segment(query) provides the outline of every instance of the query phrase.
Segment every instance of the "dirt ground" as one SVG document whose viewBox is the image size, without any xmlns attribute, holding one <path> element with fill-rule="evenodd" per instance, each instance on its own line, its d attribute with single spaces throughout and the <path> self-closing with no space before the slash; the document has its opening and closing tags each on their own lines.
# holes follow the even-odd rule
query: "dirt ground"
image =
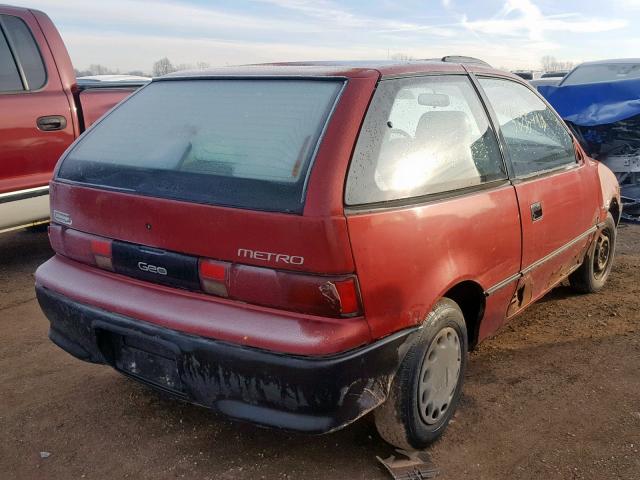
<svg viewBox="0 0 640 480">
<path fill-rule="evenodd" d="M 47 323 L 34 298 L 33 271 L 51 254 L 45 233 L 21 232 L 0 237 L 0 478 L 5 479 L 301 479 L 388 479 L 375 456 L 387 457 L 393 450 L 378 437 L 370 415 L 334 435 L 311 437 L 260 429 L 250 425 L 233 422 L 204 409 L 167 399 L 105 367 L 86 364 L 72 358 L 47 340 Z M 640 479 L 640 226 L 623 226 L 619 232 L 618 256 L 610 282 L 600 294 L 576 297 L 565 287 L 560 286 L 472 353 L 462 405 L 441 441 L 427 451 L 444 479 Z M 40 452 L 51 453 L 42 459 Z"/>
</svg>

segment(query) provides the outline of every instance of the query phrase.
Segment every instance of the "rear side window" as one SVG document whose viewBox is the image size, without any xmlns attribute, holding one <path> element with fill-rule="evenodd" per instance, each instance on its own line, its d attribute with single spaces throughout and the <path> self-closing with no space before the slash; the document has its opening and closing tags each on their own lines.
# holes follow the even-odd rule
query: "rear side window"
<svg viewBox="0 0 640 480">
<path fill-rule="evenodd" d="M 347 182 L 346 202 L 349 206 L 416 197 L 469 187 L 505 178 L 506 174 L 495 135 L 490 126 L 487 116 L 469 79 L 462 76 L 434 76 L 418 78 L 382 81 L 378 88 L 364 123 L 353 157 Z"/>
<path fill-rule="evenodd" d="M 6 32 L 10 39 L 20 65 L 24 73 L 27 83 L 28 90 L 37 90 L 43 87 L 46 82 L 46 71 L 37 45 L 28 27 L 22 19 L 14 16 L 4 15 L 1 19 Z"/>
<path fill-rule="evenodd" d="M 528 176 L 568 166 L 576 163 L 575 151 L 571 137 L 560 119 L 536 94 L 523 85 L 509 80 L 482 78 L 479 81 L 496 113 L 516 176 Z"/>
<path fill-rule="evenodd" d="M 100 122 L 78 142 L 61 164 L 59 178 L 151 196 L 251 209 L 298 213 L 302 211 L 305 185 L 317 144 L 344 82 L 332 79 L 302 80 L 272 79 L 204 80 L 157 81 L 140 90 Z"/>
<path fill-rule="evenodd" d="M 8 46 L 7 41 L 1 29 L 0 30 L 0 92 L 10 92 L 23 90 L 23 86 L 12 53 Z"/>
</svg>

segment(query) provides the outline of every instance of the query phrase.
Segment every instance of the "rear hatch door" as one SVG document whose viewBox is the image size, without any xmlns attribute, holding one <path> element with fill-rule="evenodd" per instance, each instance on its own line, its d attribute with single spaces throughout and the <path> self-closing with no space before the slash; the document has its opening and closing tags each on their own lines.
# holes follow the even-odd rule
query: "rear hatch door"
<svg viewBox="0 0 640 480">
<path fill-rule="evenodd" d="M 92 127 L 69 151 L 59 165 L 52 191 L 53 219 L 79 230 L 117 240 L 113 247 L 114 267 L 121 273 L 162 283 L 177 283 L 186 288 L 197 282 L 197 256 L 280 269 L 332 274 L 353 272 L 354 267 L 344 215 L 304 216 L 305 194 L 315 156 L 333 112 L 347 83 L 345 78 L 329 77 L 307 78 L 233 79 L 221 78 L 155 81 L 140 90 Z M 171 265 L 171 279 L 152 269 Z"/>
</svg>

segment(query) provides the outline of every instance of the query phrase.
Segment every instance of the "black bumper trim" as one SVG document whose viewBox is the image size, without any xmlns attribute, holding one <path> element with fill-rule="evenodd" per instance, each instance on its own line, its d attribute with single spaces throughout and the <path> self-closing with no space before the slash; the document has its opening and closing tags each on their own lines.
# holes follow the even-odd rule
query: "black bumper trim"
<svg viewBox="0 0 640 480">
<path fill-rule="evenodd" d="M 108 339 L 113 335 L 158 345 L 159 349 L 174 353 L 181 390 L 169 392 L 190 402 L 219 411 L 231 417 L 266 426 L 310 433 L 324 433 L 342 428 L 381 404 L 385 399 L 393 377 L 414 337 L 417 327 L 398 332 L 366 346 L 339 354 L 317 357 L 282 354 L 191 335 L 113 313 L 77 302 L 38 284 L 36 292 L 39 303 L 50 322 L 49 338 L 57 345 L 80 360 L 117 367 Z M 136 378 L 156 388 L 167 390 L 156 384 Z"/>
</svg>

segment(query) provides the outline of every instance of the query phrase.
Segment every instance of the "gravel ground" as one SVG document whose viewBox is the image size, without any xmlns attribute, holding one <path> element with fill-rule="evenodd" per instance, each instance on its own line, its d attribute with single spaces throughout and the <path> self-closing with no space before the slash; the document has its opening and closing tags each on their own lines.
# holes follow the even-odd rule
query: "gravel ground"
<svg viewBox="0 0 640 480">
<path fill-rule="evenodd" d="M 233 422 L 204 409 L 168 399 L 104 367 L 79 362 L 48 342 L 47 323 L 36 302 L 33 289 L 33 271 L 51 254 L 44 232 L 20 232 L 0 237 L 0 479 L 175 479 L 389 479 L 374 457 L 391 455 L 392 449 L 378 437 L 370 415 L 337 433 L 316 438 L 260 429 L 250 425 Z M 619 231 L 618 258 L 608 286 L 596 295 L 577 296 L 561 285 L 471 354 L 462 406 L 443 438 L 427 451 L 444 479 L 640 479 L 640 226 L 622 226 Z"/>
</svg>

